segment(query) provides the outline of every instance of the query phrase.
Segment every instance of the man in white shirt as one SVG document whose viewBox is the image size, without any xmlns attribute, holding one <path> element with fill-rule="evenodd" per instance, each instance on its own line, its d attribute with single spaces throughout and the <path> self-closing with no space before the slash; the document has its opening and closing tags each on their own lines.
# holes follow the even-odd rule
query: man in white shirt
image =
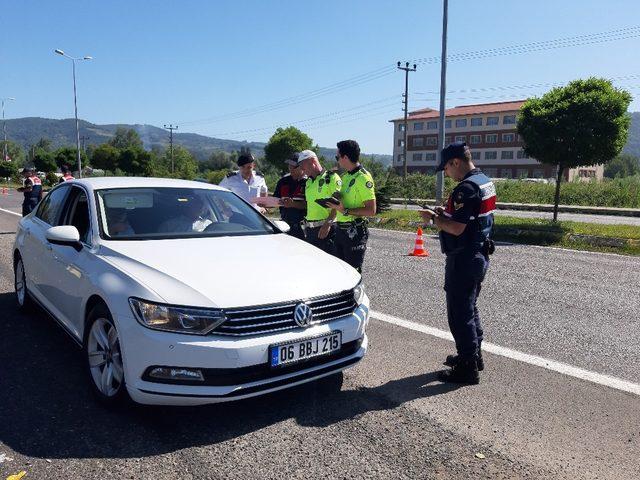
<svg viewBox="0 0 640 480">
<path fill-rule="evenodd" d="M 165 221 L 159 226 L 158 231 L 164 233 L 170 233 L 175 234 L 182 233 L 201 232 L 205 230 L 207 226 L 211 224 L 211 220 L 202 216 L 204 208 L 202 200 L 197 197 L 182 199 L 186 201 L 184 205 L 180 207 L 178 215 Z"/>
<path fill-rule="evenodd" d="M 264 177 L 255 171 L 255 160 L 250 153 L 243 153 L 238 157 L 237 164 L 240 169 L 236 172 L 231 172 L 220 182 L 219 186 L 229 189 L 249 203 L 253 197 L 267 196 L 268 189 Z M 265 210 L 261 207 L 253 205 L 264 214 Z"/>
</svg>

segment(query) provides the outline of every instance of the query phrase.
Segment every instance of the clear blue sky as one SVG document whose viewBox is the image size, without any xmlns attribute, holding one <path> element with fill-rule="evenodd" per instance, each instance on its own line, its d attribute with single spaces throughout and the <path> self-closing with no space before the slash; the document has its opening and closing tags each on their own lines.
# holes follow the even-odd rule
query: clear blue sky
<svg viewBox="0 0 640 480">
<path fill-rule="evenodd" d="M 17 100 L 7 105 L 7 118 L 31 116 L 66 118 L 74 116 L 70 62 L 52 52 L 57 47 L 75 56 L 92 55 L 95 60 L 78 65 L 79 117 L 95 123 L 144 123 L 161 126 L 165 123 L 177 123 L 182 131 L 241 140 L 266 141 L 278 125 L 296 124 L 321 145 L 331 147 L 342 138 L 356 138 L 365 152 L 391 153 L 393 131 L 387 120 L 401 116 L 401 94 L 404 87 L 403 73 L 388 68 L 372 81 L 339 83 L 357 76 L 395 65 L 396 61 L 439 57 L 442 0 L 388 1 L 311 0 L 299 1 L 148 0 L 72 1 L 0 0 L 0 97 L 14 96 Z M 632 95 L 640 95 L 640 29 L 617 35 L 634 37 L 619 40 L 516 54 L 462 59 L 448 63 L 448 106 L 523 98 L 544 92 L 548 86 L 531 87 L 595 75 L 609 78 L 632 77 L 614 81 L 619 86 L 629 87 Z M 640 2 L 636 0 L 517 0 L 449 0 L 449 55 L 606 32 L 640 26 Z M 421 63 L 410 79 L 410 109 L 438 106 L 439 72 L 438 63 Z M 264 112 L 249 111 L 240 117 L 232 114 L 298 96 Z M 640 101 L 634 100 L 630 110 L 640 110 Z M 304 94 L 320 90 L 313 98 Z M 321 89 L 336 84 L 329 92 Z"/>
</svg>

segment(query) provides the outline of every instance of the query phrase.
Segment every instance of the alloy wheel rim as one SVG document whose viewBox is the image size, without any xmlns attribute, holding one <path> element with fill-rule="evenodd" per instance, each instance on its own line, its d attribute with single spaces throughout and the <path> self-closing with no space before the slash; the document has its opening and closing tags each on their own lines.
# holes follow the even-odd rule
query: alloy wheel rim
<svg viewBox="0 0 640 480">
<path fill-rule="evenodd" d="M 99 318 L 93 323 L 89 333 L 87 353 L 91 375 L 95 385 L 102 394 L 108 397 L 112 397 L 116 395 L 121 388 L 124 378 L 121 352 L 117 330 L 111 322 L 103 318 Z"/>
<path fill-rule="evenodd" d="M 15 290 L 17 297 L 19 305 L 23 306 L 25 298 L 25 284 L 24 268 L 22 260 L 18 260 L 16 267 L 15 276 Z"/>
</svg>

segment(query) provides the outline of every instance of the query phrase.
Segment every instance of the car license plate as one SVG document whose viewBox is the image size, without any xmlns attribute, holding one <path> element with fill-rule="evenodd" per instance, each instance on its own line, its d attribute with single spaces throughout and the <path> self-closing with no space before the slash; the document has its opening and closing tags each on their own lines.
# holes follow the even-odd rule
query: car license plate
<svg viewBox="0 0 640 480">
<path fill-rule="evenodd" d="M 298 341 L 277 345 L 270 346 L 270 363 L 271 367 L 276 367 L 304 361 L 320 356 L 327 355 L 337 351 L 341 348 L 341 331 L 336 331 L 325 335 Z"/>
</svg>

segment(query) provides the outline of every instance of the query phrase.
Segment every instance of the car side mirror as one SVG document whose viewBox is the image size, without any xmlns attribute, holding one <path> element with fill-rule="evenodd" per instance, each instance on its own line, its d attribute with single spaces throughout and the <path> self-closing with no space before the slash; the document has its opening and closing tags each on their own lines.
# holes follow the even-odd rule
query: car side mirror
<svg viewBox="0 0 640 480">
<path fill-rule="evenodd" d="M 83 247 L 80 241 L 80 237 L 78 229 L 74 226 L 67 225 L 63 226 L 56 226 L 48 229 L 45 234 L 46 239 L 52 244 L 73 247 L 76 251 L 80 251 Z"/>
<path fill-rule="evenodd" d="M 279 220 L 274 220 L 275 225 L 282 233 L 286 233 L 290 231 L 290 226 L 285 221 Z"/>
</svg>

